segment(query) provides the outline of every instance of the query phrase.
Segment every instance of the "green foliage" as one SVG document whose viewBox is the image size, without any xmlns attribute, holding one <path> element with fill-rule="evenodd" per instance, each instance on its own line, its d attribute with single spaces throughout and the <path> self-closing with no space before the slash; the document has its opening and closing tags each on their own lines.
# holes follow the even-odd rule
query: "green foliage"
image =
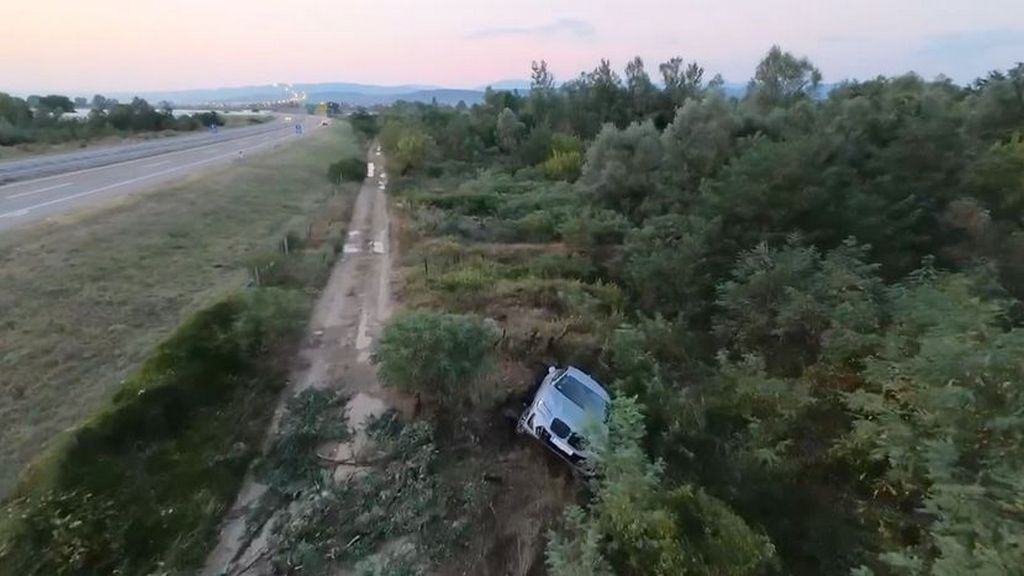
<svg viewBox="0 0 1024 576">
<path fill-rule="evenodd" d="M 556 150 L 552 152 L 552 156 L 543 163 L 543 168 L 545 176 L 552 180 L 562 180 L 570 182 L 576 181 L 582 173 L 583 158 L 580 152 L 570 151 L 564 152 Z"/>
<path fill-rule="evenodd" d="M 993 72 L 968 87 L 907 75 L 844 83 L 823 94 L 815 65 L 774 46 L 757 67 L 745 96 L 727 97 L 719 77 L 706 79 L 702 66 L 675 57 L 659 66 L 662 88 L 652 82 L 641 59 L 630 60 L 622 76 L 606 62 L 557 87 L 543 62 L 536 63 L 529 95 L 489 90 L 482 105 L 454 109 L 403 104 L 389 111 L 397 126 L 435 138 L 446 161 L 421 170 L 406 194 L 420 233 L 457 239 L 467 253 L 488 242 L 472 261 L 434 265 L 417 279 L 425 301 L 454 310 L 484 311 L 530 336 L 504 348 L 512 357 L 570 357 L 609 377 L 619 395 L 636 396 L 645 416 L 628 421 L 642 434 L 616 449 L 589 509 L 571 512 L 564 532 L 552 538 L 547 564 L 559 572 L 847 574 L 851 573 L 1013 573 L 1020 560 L 1019 465 L 1017 343 L 1024 289 L 1024 65 Z M 496 242 L 562 243 L 527 263 L 502 261 Z"/>
<path fill-rule="evenodd" d="M 458 493 L 439 481 L 437 452 L 430 427 L 425 421 L 403 426 L 395 413 L 389 413 L 369 424 L 368 430 L 371 441 L 378 451 L 379 464 L 343 482 L 304 492 L 280 522 L 281 530 L 275 537 L 275 549 L 279 551 L 272 560 L 278 574 L 333 575 L 337 563 L 365 558 L 385 542 L 406 539 L 413 541 L 416 554 L 387 556 L 372 558 L 360 564 L 361 572 L 373 574 L 417 574 L 410 557 L 417 555 L 435 561 L 448 557 L 466 541 L 470 524 L 476 514 L 483 512 L 476 500 Z M 448 512 L 460 520 L 453 522 Z"/>
<path fill-rule="evenodd" d="M 550 573 L 560 576 L 611 576 L 613 573 L 601 551 L 601 534 L 597 523 L 588 521 L 583 509 L 576 506 L 569 506 L 566 511 L 563 519 L 564 525 L 561 531 L 551 531 L 548 536 L 549 541 L 545 551 L 546 564 Z"/>
<path fill-rule="evenodd" d="M 638 216 L 640 208 L 648 198 L 655 195 L 658 188 L 658 170 L 663 158 L 663 148 L 659 133 L 651 122 L 641 124 L 633 124 L 623 130 L 610 126 L 605 126 L 588 150 L 582 178 L 583 187 L 594 199 L 594 204 L 634 217 Z"/>
<path fill-rule="evenodd" d="M 393 159 L 396 171 L 402 175 L 423 168 L 433 145 L 433 139 L 422 133 L 414 132 L 401 137 L 389 159 Z"/>
<path fill-rule="evenodd" d="M 269 362 L 273 354 L 303 329 L 307 308 L 302 296 L 269 288 L 234 296 L 197 313 L 170 336 L 120 390 L 106 410 L 73 431 L 38 462 L 18 489 L 19 496 L 5 505 L 4 524 L 0 529 L 0 574 L 149 574 L 156 570 L 190 570 L 201 564 L 222 515 L 234 499 L 249 462 L 255 454 L 284 375 Z"/>
<path fill-rule="evenodd" d="M 323 480 L 323 470 L 316 461 L 314 451 L 326 441 L 344 441 L 350 436 L 345 420 L 345 406 L 348 399 L 336 391 L 308 388 L 288 400 L 284 414 L 278 426 L 278 432 L 266 455 L 256 465 L 255 472 L 259 480 L 283 495 L 293 495 L 311 485 L 319 485 Z"/>
<path fill-rule="evenodd" d="M 497 138 L 500 146 L 504 151 L 509 152 L 515 151 L 518 147 L 520 138 L 525 126 L 511 109 L 505 108 L 498 116 L 496 123 Z"/>
<path fill-rule="evenodd" d="M 806 248 L 793 241 L 780 251 L 772 251 L 765 243 L 743 254 L 732 273 L 733 279 L 720 285 L 717 304 L 723 313 L 716 319 L 716 331 L 727 346 L 737 351 L 762 353 L 780 372 L 791 373 L 799 368 L 780 365 L 784 361 L 798 362 L 800 366 L 813 362 L 824 344 L 835 360 L 864 356 L 878 340 L 872 336 L 879 328 L 881 312 L 877 303 L 881 290 L 881 283 L 877 275 L 878 266 L 864 263 L 867 249 L 850 240 L 823 257 L 813 248 Z"/>
<path fill-rule="evenodd" d="M 493 361 L 493 349 L 498 337 L 493 328 L 476 316 L 438 313 L 426 311 L 414 311 L 400 316 L 386 326 L 380 339 L 375 357 L 379 376 L 386 385 L 422 395 L 440 405 L 454 408 L 479 396 L 481 390 L 479 379 L 487 373 Z"/>
<path fill-rule="evenodd" d="M 715 257 L 717 237 L 720 233 L 719 221 L 708 222 L 698 217 L 671 214 L 648 219 L 643 228 L 632 229 L 625 240 L 623 270 L 626 285 L 645 311 L 674 317 L 680 314 L 688 318 L 699 317 L 707 313 L 708 304 L 713 292 L 712 280 L 722 265 Z"/>
<path fill-rule="evenodd" d="M 337 185 L 343 181 L 354 182 L 361 182 L 366 178 L 368 171 L 368 166 L 366 161 L 361 158 L 355 157 L 349 157 L 330 164 L 327 174 L 328 180 L 332 183 Z"/>
<path fill-rule="evenodd" d="M 672 489 L 664 487 L 661 467 L 648 461 L 641 448 L 644 427 L 640 410 L 630 398 L 620 398 L 613 402 L 607 438 L 598 445 L 600 473 L 594 489 L 594 500 L 586 516 L 578 509 L 570 508 L 566 517 L 569 532 L 551 537 L 547 556 L 550 569 L 575 565 L 568 573 L 585 573 L 577 570 L 591 568 L 597 573 L 674 575 L 679 574 L 760 574 L 774 558 L 774 550 L 769 540 L 749 527 L 723 503 L 689 486 Z"/>
<path fill-rule="evenodd" d="M 130 104 L 120 104 L 115 100 L 96 95 L 93 100 L 92 109 L 87 120 L 63 115 L 75 112 L 75 104 L 68 97 L 60 95 L 34 96 L 30 98 L 31 102 L 0 92 L 0 146 L 10 146 L 35 142 L 57 143 L 70 140 L 87 139 L 115 133 L 132 133 L 168 130 L 192 131 L 212 125 L 224 125 L 224 119 L 214 112 L 209 112 L 175 118 L 169 108 L 154 109 L 145 99 L 134 98 Z"/>
<path fill-rule="evenodd" d="M 762 110 L 777 106 L 791 105 L 797 100 L 814 96 L 822 77 L 820 71 L 806 58 L 798 58 L 774 45 L 758 65 L 754 76 L 748 88 L 748 95 Z"/>
<path fill-rule="evenodd" d="M 686 206 L 693 201 L 692 195 L 696 193 L 701 180 L 715 175 L 735 153 L 736 137 L 740 128 L 740 119 L 732 104 L 719 94 L 714 93 L 701 100 L 690 99 L 676 110 L 675 117 L 662 134 L 666 158 L 665 167 L 673 173 L 679 184 L 687 193 L 687 197 L 672 199 Z"/>
<path fill-rule="evenodd" d="M 347 120 L 356 132 L 360 133 L 365 139 L 371 139 L 376 136 L 380 128 L 377 116 L 360 107 L 348 116 Z"/>
<path fill-rule="evenodd" d="M 882 558 L 895 572 L 912 574 L 1011 573 L 1024 563 L 1019 537 L 1024 531 L 1019 511 L 1019 496 L 1024 488 L 1024 446 L 1021 435 L 1024 398 L 1016 383 L 1024 376 L 1019 359 L 1024 355 L 1024 330 L 1004 326 L 1009 303 L 978 299 L 978 283 L 962 275 L 940 274 L 926 268 L 905 284 L 893 287 L 892 302 L 893 325 L 887 334 L 882 354 L 867 361 L 865 386 L 846 395 L 845 404 L 855 417 L 847 446 L 862 450 L 868 460 L 882 464 L 885 472 L 876 479 L 877 487 L 911 500 L 920 493 L 920 511 L 928 521 L 923 525 L 906 518 L 904 529 L 921 532 L 920 542 L 892 550 Z"/>
</svg>

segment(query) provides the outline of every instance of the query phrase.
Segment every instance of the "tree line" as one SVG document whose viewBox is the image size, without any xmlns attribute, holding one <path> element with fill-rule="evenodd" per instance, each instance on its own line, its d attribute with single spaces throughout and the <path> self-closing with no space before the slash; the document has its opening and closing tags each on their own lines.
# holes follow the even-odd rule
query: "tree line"
<svg viewBox="0 0 1024 576">
<path fill-rule="evenodd" d="M 71 99 L 62 95 L 30 96 L 24 99 L 0 92 L 0 147 L 37 142 L 54 143 L 75 140 L 87 140 L 108 135 L 163 131 L 167 130 L 192 131 L 215 125 L 220 126 L 224 124 L 223 118 L 214 111 L 178 116 L 173 115 L 173 106 L 168 102 L 161 102 L 155 107 L 144 99 L 136 97 L 129 103 L 123 104 L 112 98 L 95 95 L 89 104 L 82 98 Z M 85 119 L 67 115 L 88 104 L 90 111 Z"/>
<path fill-rule="evenodd" d="M 607 324 L 602 351 L 589 367 L 616 391 L 602 471 L 588 506 L 572 509 L 548 548 L 549 566 L 555 574 L 917 574 L 1016 573 L 1023 564 L 1024 420 L 1024 143 L 1024 63 L 964 85 L 910 74 L 841 83 L 824 95 L 815 64 L 774 46 L 758 65 L 743 96 L 731 96 L 698 64 L 675 58 L 658 66 L 658 83 L 636 57 L 621 75 L 604 60 L 592 71 L 558 85 L 543 61 L 535 63 L 529 92 L 487 91 L 482 103 L 469 107 L 398 103 L 376 120 L 358 115 L 355 126 L 378 135 L 398 186 L 428 178 L 473 179 L 473 187 L 444 199 L 446 211 L 474 217 L 506 211 L 505 191 L 521 184 L 536 193 L 525 241 L 563 243 L 588 264 L 588 279 L 621 288 L 627 299 Z M 457 238 L 490 233 L 453 222 L 437 224 Z"/>
</svg>

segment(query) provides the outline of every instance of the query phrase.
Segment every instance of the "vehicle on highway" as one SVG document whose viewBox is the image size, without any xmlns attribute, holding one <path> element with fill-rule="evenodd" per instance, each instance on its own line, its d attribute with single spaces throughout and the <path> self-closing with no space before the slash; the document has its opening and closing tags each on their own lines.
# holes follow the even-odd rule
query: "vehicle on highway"
<svg viewBox="0 0 1024 576">
<path fill-rule="evenodd" d="M 561 369 L 550 366 L 532 400 L 518 419 L 516 427 L 518 433 L 527 434 L 539 440 L 547 447 L 573 465 L 576 470 L 586 476 L 594 475 L 594 454 L 591 448 L 597 435 L 607 435 L 607 414 L 611 399 L 607 391 L 588 374 L 572 366 Z"/>
<path fill-rule="evenodd" d="M 327 120 L 322 120 L 320 124 L 320 126 L 329 126 L 330 124 L 331 123 Z"/>
</svg>

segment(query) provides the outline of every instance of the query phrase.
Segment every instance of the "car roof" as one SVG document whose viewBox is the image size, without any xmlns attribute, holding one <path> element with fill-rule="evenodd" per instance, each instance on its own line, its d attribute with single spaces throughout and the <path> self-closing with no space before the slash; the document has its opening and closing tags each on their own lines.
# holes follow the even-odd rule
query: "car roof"
<svg viewBox="0 0 1024 576">
<path fill-rule="evenodd" d="M 604 387 L 595 380 L 588 374 L 572 366 L 568 366 L 566 369 L 566 374 L 570 375 L 575 379 L 597 393 L 607 402 L 611 401 L 610 396 Z"/>
</svg>

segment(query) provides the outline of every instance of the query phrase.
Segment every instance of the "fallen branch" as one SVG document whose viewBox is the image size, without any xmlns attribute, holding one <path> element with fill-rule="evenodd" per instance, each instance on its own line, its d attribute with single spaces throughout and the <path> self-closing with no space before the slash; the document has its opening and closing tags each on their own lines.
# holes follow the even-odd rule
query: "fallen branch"
<svg viewBox="0 0 1024 576">
<path fill-rule="evenodd" d="M 380 463 L 389 461 L 395 458 L 395 455 L 390 454 L 370 459 L 339 459 L 317 453 L 316 454 L 317 458 L 323 462 L 333 465 L 360 466 L 371 466 Z"/>
<path fill-rule="evenodd" d="M 239 569 L 230 571 L 227 573 L 233 576 L 239 576 L 247 572 L 252 569 L 257 562 L 265 558 L 269 554 L 269 549 L 264 548 L 261 552 L 254 557 L 251 561 L 244 566 Z"/>
<path fill-rule="evenodd" d="M 350 540 L 343 549 L 344 550 L 342 551 L 347 550 L 362 538 L 362 534 L 358 534 Z"/>
</svg>

